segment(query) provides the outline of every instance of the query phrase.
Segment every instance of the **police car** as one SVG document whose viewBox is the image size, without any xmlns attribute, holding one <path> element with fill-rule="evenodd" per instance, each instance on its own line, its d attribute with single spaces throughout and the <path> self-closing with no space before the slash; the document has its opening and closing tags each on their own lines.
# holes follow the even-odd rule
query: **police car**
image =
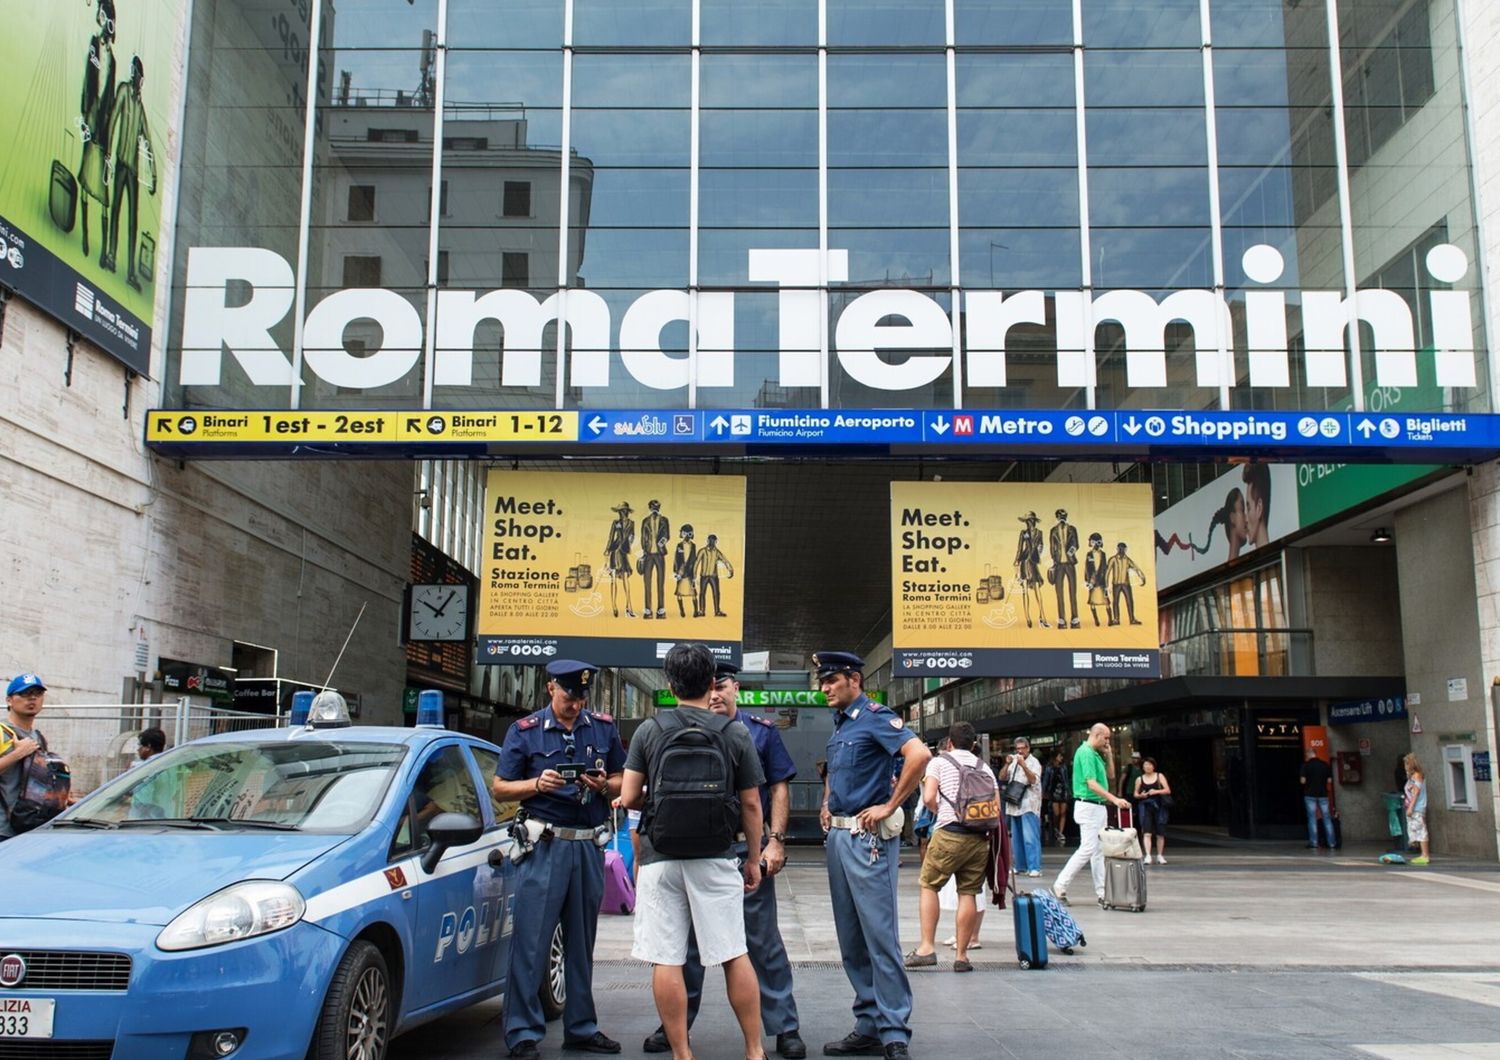
<svg viewBox="0 0 1500 1060">
<path fill-rule="evenodd" d="M 505 991 L 515 876 L 506 824 L 515 807 L 494 803 L 488 791 L 500 751 L 491 743 L 435 727 L 350 727 L 342 698 L 326 692 L 314 702 L 307 726 L 216 735 L 186 744 L 126 772 L 48 824 L 0 845 L 0 1056 L 113 1060 L 231 1057 L 237 1060 L 379 1060 L 403 1030 Z M 561 1013 L 563 983 L 560 940 L 555 937 L 542 997 L 549 1018 Z"/>
</svg>

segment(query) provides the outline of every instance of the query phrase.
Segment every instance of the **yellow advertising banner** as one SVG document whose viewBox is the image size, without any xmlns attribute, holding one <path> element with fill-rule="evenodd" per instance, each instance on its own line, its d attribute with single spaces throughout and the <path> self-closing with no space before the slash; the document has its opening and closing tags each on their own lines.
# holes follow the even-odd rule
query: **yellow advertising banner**
<svg viewBox="0 0 1500 1060">
<path fill-rule="evenodd" d="M 674 642 L 691 640 L 705 643 L 718 659 L 739 663 L 742 640 L 746 485 L 743 477 L 490 471 L 486 495 L 487 526 L 477 627 L 478 659 L 485 664 L 544 663 L 555 657 L 577 658 L 600 665 L 656 667 Z"/>
<path fill-rule="evenodd" d="M 1149 485 L 944 483 L 894 482 L 891 486 L 894 675 L 899 676 L 1039 676 L 1155 677 L 1160 675 L 1152 499 Z"/>
</svg>

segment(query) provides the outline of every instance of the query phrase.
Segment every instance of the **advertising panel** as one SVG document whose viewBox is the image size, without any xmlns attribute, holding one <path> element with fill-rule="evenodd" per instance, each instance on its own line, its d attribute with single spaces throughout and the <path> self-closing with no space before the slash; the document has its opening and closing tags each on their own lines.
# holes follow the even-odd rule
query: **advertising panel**
<svg viewBox="0 0 1500 1060">
<path fill-rule="evenodd" d="M 492 470 L 487 479 L 485 557 L 477 625 L 478 661 L 482 664 L 545 663 L 555 657 L 579 658 L 599 665 L 656 667 L 677 641 L 702 641 L 720 660 L 739 662 L 743 627 L 746 479 L 734 476 L 689 476 L 583 473 L 557 474 Z"/>
<path fill-rule="evenodd" d="M 1150 487 L 1144 485 L 1002 484 L 896 482 L 891 484 L 894 676 L 1038 676 L 1155 677 L 1160 675 Z"/>
<path fill-rule="evenodd" d="M 1155 517 L 1158 585 L 1164 588 L 1247 554 L 1299 529 L 1297 466 L 1288 464 L 1248 464 L 1232 469 Z"/>
<path fill-rule="evenodd" d="M 170 75 L 181 34 L 183 0 L 71 2 L 7 4 L 5 32 L 0 38 L 0 79 L 9 102 L 0 114 L 0 280 L 140 374 L 148 374 L 162 192 L 169 175 Z"/>
</svg>

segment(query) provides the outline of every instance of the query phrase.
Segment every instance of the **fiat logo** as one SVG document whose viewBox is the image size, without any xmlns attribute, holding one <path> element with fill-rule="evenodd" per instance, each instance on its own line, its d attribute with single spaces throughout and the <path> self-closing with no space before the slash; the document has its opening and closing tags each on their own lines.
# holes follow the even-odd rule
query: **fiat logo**
<svg viewBox="0 0 1500 1060">
<path fill-rule="evenodd" d="M 18 954 L 10 954 L 0 959 L 0 986 L 7 987 L 14 987 L 20 984 L 25 978 L 27 970 L 26 961 Z"/>
</svg>

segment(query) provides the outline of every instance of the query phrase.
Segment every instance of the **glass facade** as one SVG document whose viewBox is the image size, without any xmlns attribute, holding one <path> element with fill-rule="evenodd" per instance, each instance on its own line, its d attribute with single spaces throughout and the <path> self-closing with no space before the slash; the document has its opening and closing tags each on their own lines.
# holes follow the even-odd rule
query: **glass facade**
<svg viewBox="0 0 1500 1060">
<path fill-rule="evenodd" d="M 1453 0 L 766 0 L 290 0 L 268 22 L 263 0 L 200 0 L 193 13 L 166 404 L 210 408 L 1362 408 L 1375 389 L 1403 389 L 1403 410 L 1489 411 L 1471 177 Z"/>
</svg>

